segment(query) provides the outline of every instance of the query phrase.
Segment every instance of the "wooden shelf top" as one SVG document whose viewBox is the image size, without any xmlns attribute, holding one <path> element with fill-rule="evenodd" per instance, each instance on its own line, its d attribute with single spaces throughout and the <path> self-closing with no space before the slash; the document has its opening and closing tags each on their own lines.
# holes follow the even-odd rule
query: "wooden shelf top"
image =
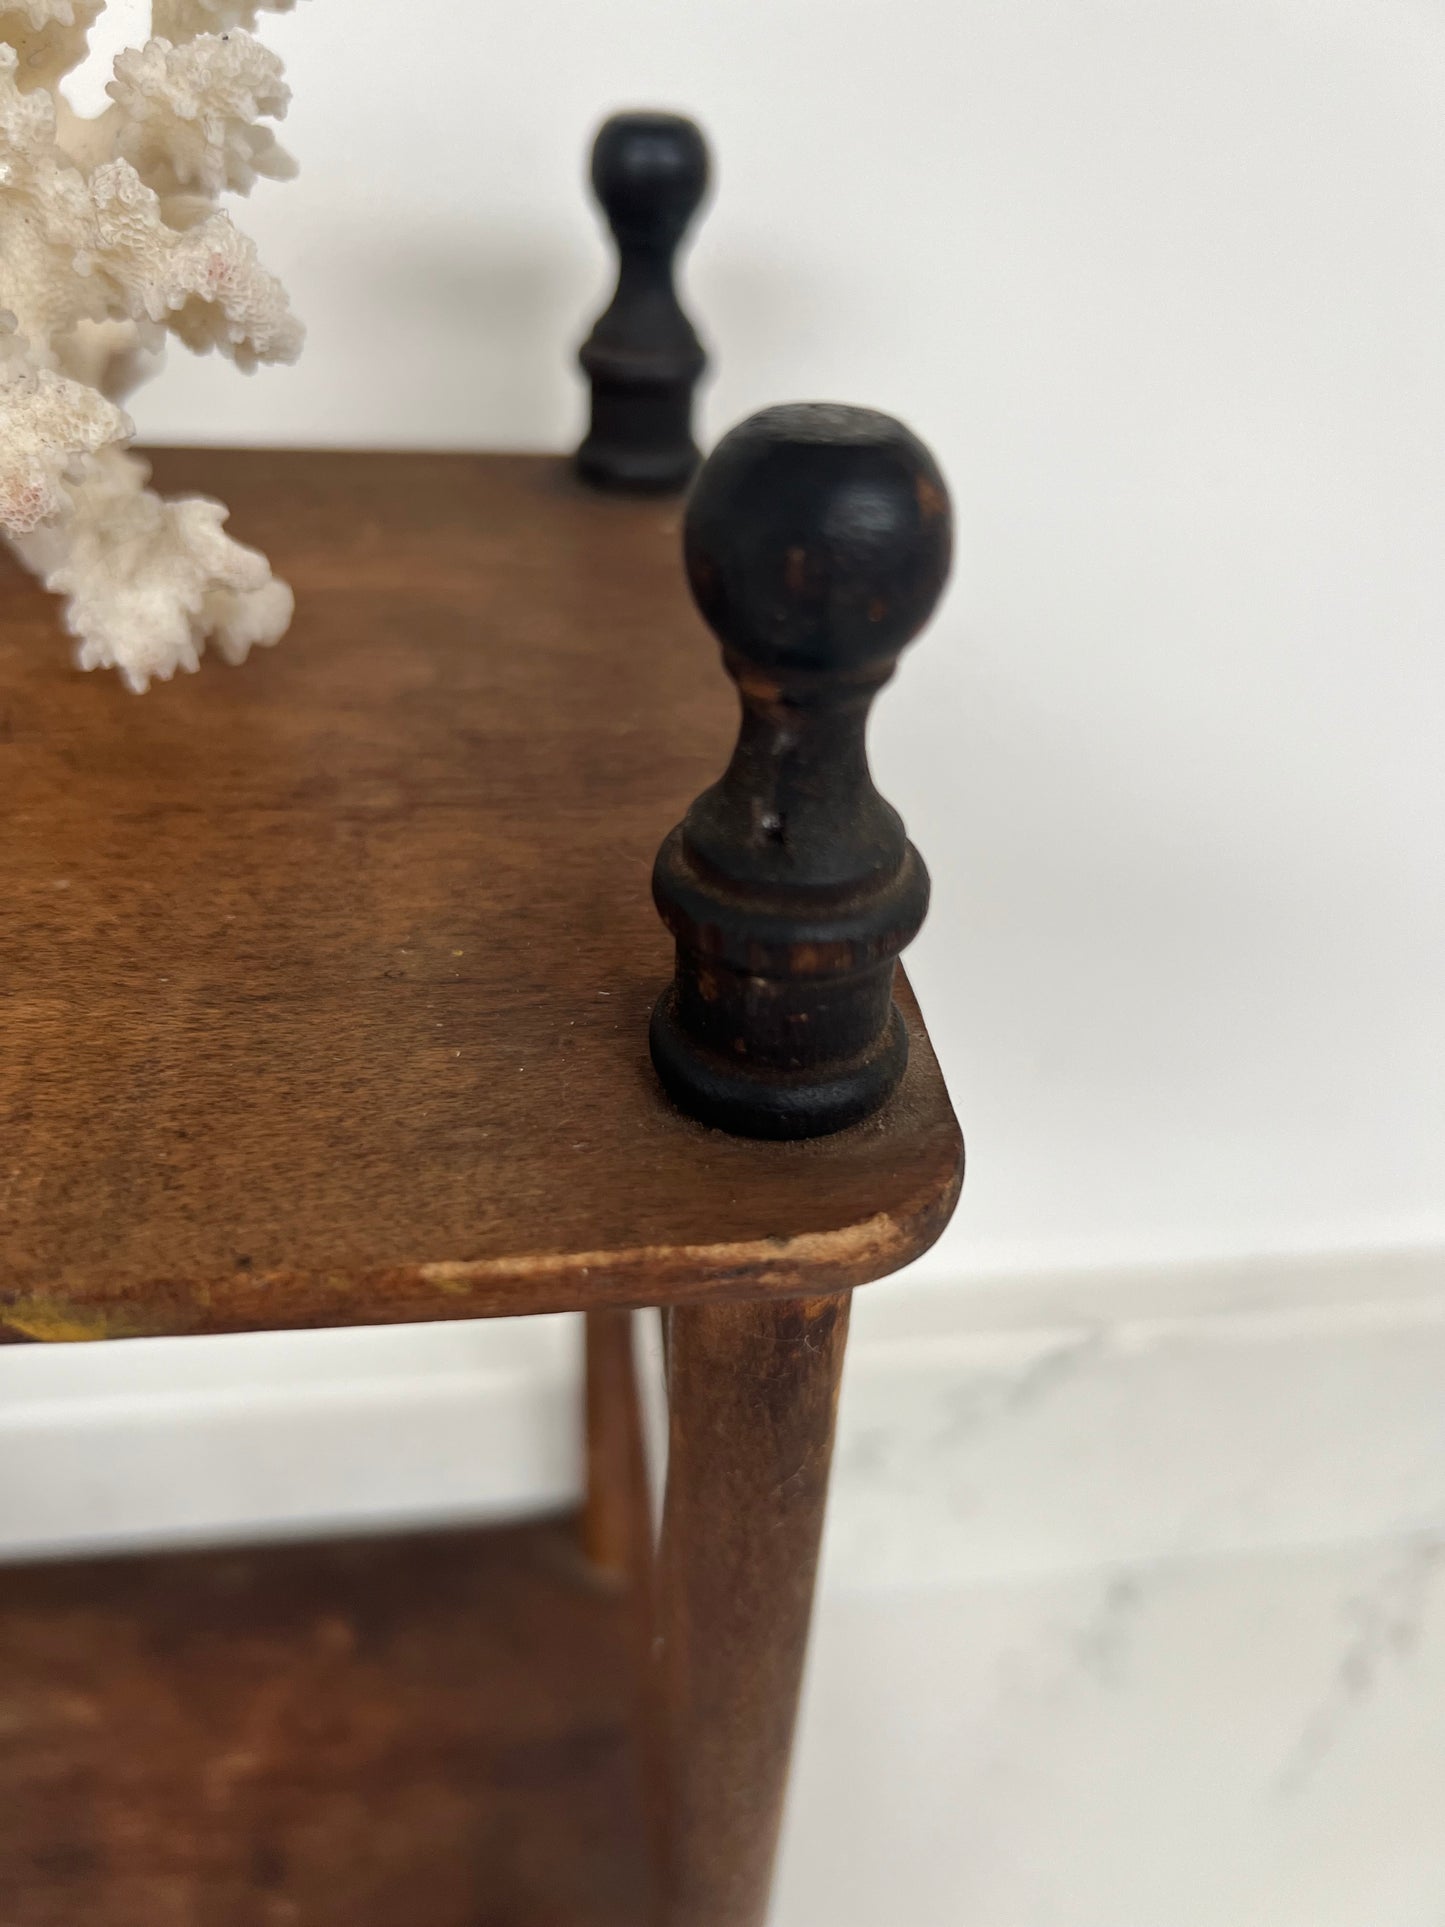
<svg viewBox="0 0 1445 1927">
<path fill-rule="evenodd" d="M 12 1339 L 77 1339 L 443 1319 L 845 1288 L 893 1271 L 931 1244 L 953 1208 L 962 1164 L 958 1128 L 912 997 L 899 985 L 913 1050 L 904 1085 L 880 1115 L 834 1137 L 789 1146 L 733 1139 L 683 1118 L 660 1093 L 647 1057 L 647 1016 L 672 963 L 648 890 L 657 843 L 724 762 L 736 723 L 732 693 L 681 580 L 677 505 L 593 497 L 552 458 L 198 450 L 156 455 L 161 488 L 215 494 L 233 507 L 232 532 L 266 550 L 299 597 L 292 634 L 236 671 L 207 658 L 200 673 L 131 697 L 112 675 L 74 672 L 53 602 L 9 561 L 0 566 L 0 807 L 6 859 L 0 923 L 0 1322 Z"/>
</svg>

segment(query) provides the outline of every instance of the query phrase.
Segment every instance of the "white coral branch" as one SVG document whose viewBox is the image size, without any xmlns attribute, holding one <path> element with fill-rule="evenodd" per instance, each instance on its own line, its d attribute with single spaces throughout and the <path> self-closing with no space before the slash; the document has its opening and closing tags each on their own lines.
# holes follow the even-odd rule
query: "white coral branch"
<svg viewBox="0 0 1445 1927">
<path fill-rule="evenodd" d="M 155 38 L 143 48 L 125 51 L 116 59 L 114 76 L 107 90 L 123 117 L 116 150 L 160 196 L 187 190 L 214 198 L 224 190 L 248 194 L 258 175 L 281 179 L 293 177 L 296 164 L 269 129 L 255 124 L 264 117 L 284 119 L 290 100 L 279 57 L 244 31 L 225 36 L 205 35 L 179 46 Z"/>
<path fill-rule="evenodd" d="M 88 205 L 74 203 L 70 228 L 77 274 L 96 277 L 106 290 L 106 307 L 164 325 L 198 353 L 213 347 L 249 369 L 259 361 L 288 362 L 298 354 L 304 336 L 278 280 L 261 267 L 253 241 L 236 230 L 228 215 L 218 210 L 193 227 L 179 231 L 164 220 L 158 195 L 142 181 L 129 161 L 116 160 L 95 168 L 88 181 Z"/>
<path fill-rule="evenodd" d="M 57 147 L 53 103 L 45 96 L 23 95 L 15 87 L 13 52 L 0 45 L 0 287 L 30 339 L 54 339 L 79 321 L 118 317 L 163 324 L 197 352 L 214 347 L 244 366 L 294 359 L 304 338 L 279 281 L 262 268 L 253 243 L 218 209 L 183 229 L 168 223 L 159 197 L 124 158 L 107 161 L 84 173 Z"/>
<path fill-rule="evenodd" d="M 15 49 L 18 60 L 18 80 L 21 90 L 50 89 L 85 58 L 89 31 L 106 0 L 0 0 L 0 39 Z"/>
<path fill-rule="evenodd" d="M 64 626 L 77 640 L 76 660 L 81 668 L 114 667 L 133 690 L 143 692 L 152 679 L 168 680 L 177 670 L 196 671 L 207 640 L 232 664 L 243 661 L 252 647 L 275 643 L 289 626 L 294 604 L 289 586 L 273 577 L 266 557 L 225 535 L 226 507 L 201 497 L 165 501 L 147 487 L 148 465 L 133 454 L 108 449 L 91 463 L 83 480 L 71 489 L 71 510 L 64 522 L 15 541 L 17 551 L 51 591 L 69 597 Z"/>
<path fill-rule="evenodd" d="M 297 0 L 153 0 L 152 34 L 177 43 L 201 34 L 220 34 L 237 29 L 254 30 L 260 13 L 267 11 L 279 13 L 292 11 Z"/>
<path fill-rule="evenodd" d="M 107 446 L 128 441 L 134 429 L 125 413 L 96 391 L 47 368 L 36 368 L 24 338 L 15 331 L 13 315 L 0 314 L 0 530 L 11 536 L 25 535 L 69 512 L 71 497 L 65 484 L 79 480 L 86 460 Z"/>
<path fill-rule="evenodd" d="M 282 118 L 290 101 L 278 61 L 247 32 L 262 10 L 286 11 L 295 0 L 154 0 L 155 39 L 116 60 L 109 110 L 93 121 L 78 119 L 53 90 L 79 58 L 104 0 L 0 0 L 0 532 L 49 589 L 68 598 L 65 616 L 80 667 L 114 666 L 133 689 L 195 667 L 208 643 L 232 663 L 285 633 L 293 598 L 262 556 L 224 534 L 225 508 L 200 498 L 166 502 L 147 488 L 147 465 L 121 450 L 133 428 L 116 401 L 152 363 L 167 332 L 197 351 L 216 349 L 246 367 L 294 358 L 303 337 L 279 283 L 216 202 L 221 192 L 247 192 L 259 174 L 285 178 L 294 165 L 261 120 Z"/>
</svg>

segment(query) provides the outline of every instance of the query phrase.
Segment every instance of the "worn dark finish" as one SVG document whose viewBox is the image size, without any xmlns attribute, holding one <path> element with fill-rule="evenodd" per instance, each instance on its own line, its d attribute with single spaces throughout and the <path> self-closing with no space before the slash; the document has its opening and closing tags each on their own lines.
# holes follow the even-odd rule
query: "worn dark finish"
<svg viewBox="0 0 1445 1927">
<path fill-rule="evenodd" d="M 624 113 L 608 119 L 597 136 L 591 163 L 591 181 L 619 248 L 619 279 L 613 299 L 579 353 L 591 386 L 591 426 L 576 458 L 580 474 L 596 487 L 628 492 L 668 492 L 685 487 L 699 460 L 692 432 L 693 394 L 707 357 L 674 289 L 674 256 L 708 186 L 709 162 L 705 140 L 693 121 L 669 113 Z"/>
<path fill-rule="evenodd" d="M 0 1919 L 6 1927 L 638 1927 L 649 1918 L 650 1882 L 631 1679 L 633 1638 L 627 1596 L 590 1575 L 569 1522 L 501 1530 L 12 1568 L 0 1573 Z"/>
<path fill-rule="evenodd" d="M 896 956 L 918 931 L 928 905 L 928 875 L 897 814 L 876 792 L 869 773 L 864 739 L 869 705 L 934 607 L 950 567 L 951 517 L 944 482 L 929 452 L 902 424 L 876 412 L 821 404 L 770 408 L 730 432 L 707 462 L 691 494 L 684 529 L 687 572 L 698 606 L 717 635 L 743 704 L 740 734 L 726 774 L 700 796 L 658 853 L 653 893 L 677 947 L 675 984 L 655 1009 L 652 1058 L 667 1090 L 691 1114 L 731 1132 L 773 1139 L 833 1133 L 875 1112 L 902 1080 L 908 1056 L 907 1024 L 892 999 Z"/>
<path fill-rule="evenodd" d="M 849 1311 L 847 1295 L 782 1303 L 678 1307 L 669 1312 L 670 1441 L 660 1558 L 660 1650 L 667 1794 L 662 1919 L 666 1927 L 762 1927 L 781 1819 L 811 1608 Z"/>
<path fill-rule="evenodd" d="M 6 855 L 0 957 L 0 1324 L 29 1339 L 96 1338 L 471 1317 L 844 1288 L 898 1269 L 938 1235 L 958 1192 L 959 1133 L 917 1012 L 902 1000 L 914 1043 L 908 1076 L 887 1108 L 853 1133 L 784 1149 L 711 1134 L 669 1104 L 646 1062 L 647 1015 L 669 973 L 669 947 L 646 892 L 658 834 L 725 759 L 733 706 L 680 577 L 674 509 L 582 490 L 561 459 L 164 450 L 155 456 L 159 486 L 222 496 L 238 537 L 265 548 L 298 592 L 293 633 L 236 671 L 216 662 L 136 699 L 108 675 L 72 671 L 54 600 L 0 556 L 0 842 Z"/>
</svg>

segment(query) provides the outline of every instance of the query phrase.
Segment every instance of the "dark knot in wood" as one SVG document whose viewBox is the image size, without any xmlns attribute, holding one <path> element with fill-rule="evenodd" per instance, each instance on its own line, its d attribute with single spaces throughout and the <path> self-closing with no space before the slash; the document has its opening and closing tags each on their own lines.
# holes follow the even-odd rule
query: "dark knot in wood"
<svg viewBox="0 0 1445 1927">
<path fill-rule="evenodd" d="M 947 488 L 930 453 L 902 423 L 872 411 L 821 404 L 769 408 L 730 432 L 701 471 L 687 508 L 684 543 L 689 582 L 741 695 L 742 719 L 732 762 L 661 846 L 654 873 L 654 900 L 678 947 L 675 980 L 654 1011 L 650 1048 L 662 1082 L 679 1105 L 710 1124 L 744 1135 L 793 1139 L 838 1130 L 872 1113 L 896 1086 L 906 1066 L 907 1035 L 891 997 L 896 958 L 920 927 L 928 905 L 929 877 L 897 814 L 874 788 L 866 757 L 866 721 L 874 698 L 939 599 L 952 556 Z"/>
</svg>

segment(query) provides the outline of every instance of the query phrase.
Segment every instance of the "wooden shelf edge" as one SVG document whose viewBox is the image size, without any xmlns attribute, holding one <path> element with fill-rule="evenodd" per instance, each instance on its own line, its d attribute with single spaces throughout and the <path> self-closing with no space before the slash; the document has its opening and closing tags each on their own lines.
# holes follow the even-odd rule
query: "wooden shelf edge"
<svg viewBox="0 0 1445 1927">
<path fill-rule="evenodd" d="M 961 1194 L 964 1166 L 963 1138 L 942 1090 L 940 1073 L 910 991 L 903 998 L 920 1076 L 935 1110 L 932 1167 L 904 1206 L 831 1230 L 711 1245 L 683 1245 L 424 1262 L 416 1265 L 345 1273 L 310 1269 L 232 1274 L 213 1280 L 159 1280 L 148 1287 L 58 1279 L 38 1298 L 0 1290 L 0 1343 L 63 1343 L 465 1320 L 518 1314 L 521 1287 L 530 1312 L 576 1312 L 833 1293 L 876 1282 L 903 1268 L 929 1249 L 947 1226 Z M 857 1129 L 886 1131 L 888 1112 Z M 912 1070 L 897 1103 L 907 1105 L 914 1076 Z M 807 1183 L 807 1164 L 799 1163 L 799 1183 Z"/>
</svg>

